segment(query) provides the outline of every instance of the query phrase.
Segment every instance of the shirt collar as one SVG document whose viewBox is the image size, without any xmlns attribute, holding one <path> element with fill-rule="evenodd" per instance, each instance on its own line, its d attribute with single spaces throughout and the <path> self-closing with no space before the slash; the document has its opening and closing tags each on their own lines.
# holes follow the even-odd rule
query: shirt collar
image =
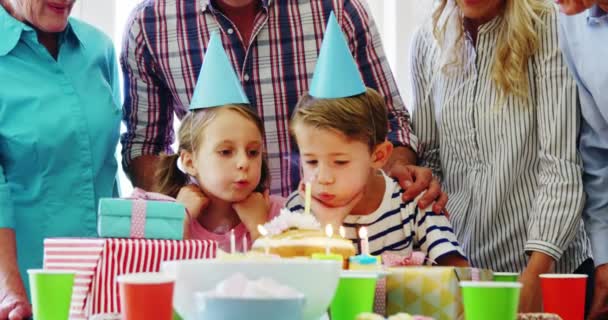
<svg viewBox="0 0 608 320">
<path fill-rule="evenodd" d="M 0 41 L 0 56 L 8 55 L 16 46 L 24 32 L 35 32 L 33 28 L 18 20 L 8 13 L 4 7 L 0 5 L 0 34 L 4 34 L 2 41 Z M 60 36 L 60 41 L 66 39 L 82 45 L 82 36 L 74 25 L 73 18 L 69 18 L 67 28 Z"/>
<path fill-rule="evenodd" d="M 501 26 L 503 19 L 502 14 L 500 14 L 495 17 L 486 23 L 480 26 L 479 29 L 479 34 L 483 34 L 495 31 L 497 29 Z"/>
<path fill-rule="evenodd" d="M 67 38 L 68 40 L 72 41 L 76 44 L 79 44 L 85 47 L 85 43 L 83 35 L 81 28 L 79 28 L 79 22 L 75 21 L 73 17 L 68 19 L 68 23 L 65 31 L 63 32 L 63 36 Z"/>
<path fill-rule="evenodd" d="M 607 13 L 603 10 L 596 4 L 588 10 L 587 11 L 587 20 L 589 24 L 594 25 L 601 23 L 603 21 L 608 22 L 608 13 Z"/>
<path fill-rule="evenodd" d="M 202 8 L 202 12 L 205 12 L 209 10 L 212 12 L 216 9 L 213 5 L 212 2 L 212 0 L 201 0 Z M 271 4 L 273 0 L 258 0 L 262 2 L 262 6 L 264 9 L 268 9 L 269 5 Z"/>
<path fill-rule="evenodd" d="M 0 34 L 4 34 L 3 39 L 0 43 L 0 56 L 4 56 L 13 50 L 21 36 L 22 32 L 29 31 L 33 31 L 33 29 L 25 24 L 21 22 L 8 13 L 4 7 L 0 5 Z"/>
</svg>

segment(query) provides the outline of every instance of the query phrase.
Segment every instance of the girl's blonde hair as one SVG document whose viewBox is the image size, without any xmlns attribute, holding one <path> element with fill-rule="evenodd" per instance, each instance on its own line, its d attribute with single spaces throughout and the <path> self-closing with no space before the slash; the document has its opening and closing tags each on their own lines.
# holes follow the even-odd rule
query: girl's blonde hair
<svg viewBox="0 0 608 320">
<path fill-rule="evenodd" d="M 193 112 L 189 112 L 182 120 L 178 133 L 179 146 L 176 154 L 170 155 L 162 154 L 155 173 L 155 191 L 174 197 L 179 193 L 180 189 L 190 183 L 190 177 L 178 168 L 178 164 L 179 156 L 182 151 L 188 152 L 194 155 L 196 150 L 202 143 L 205 128 L 209 125 L 220 112 L 232 111 L 237 113 L 254 123 L 259 130 L 261 135 L 264 136 L 263 124 L 261 120 L 253 110 L 247 105 L 227 105 L 225 106 L 198 110 Z M 255 191 L 260 193 L 266 189 L 269 178 L 269 172 L 265 152 L 262 156 L 262 165 L 260 182 Z"/>
<path fill-rule="evenodd" d="M 385 141 L 388 133 L 388 121 L 387 110 L 384 98 L 374 89 L 368 88 L 365 93 L 351 97 L 336 99 L 321 99 L 315 98 L 307 94 L 301 98 L 292 116 L 290 127 L 292 129 L 298 124 L 304 124 L 321 129 L 329 129 L 338 131 L 348 137 L 362 142 L 367 144 L 371 150 L 379 144 Z"/>
<path fill-rule="evenodd" d="M 541 16 L 554 9 L 548 0 L 505 0 L 501 14 L 503 18 L 500 23 L 500 33 L 497 43 L 497 47 L 492 69 L 492 78 L 499 89 L 502 97 L 513 95 L 524 98 L 529 96 L 528 60 L 538 50 L 540 42 L 537 26 L 542 24 Z M 464 42 L 464 33 L 462 13 L 457 16 L 460 20 L 458 33 L 453 43 L 444 44 L 449 23 L 449 19 L 442 19 L 449 2 L 454 0 L 441 0 L 433 13 L 433 33 L 442 50 L 453 50 L 453 56 L 447 60 L 447 64 L 462 65 L 465 61 L 459 61 L 463 58 Z"/>
</svg>

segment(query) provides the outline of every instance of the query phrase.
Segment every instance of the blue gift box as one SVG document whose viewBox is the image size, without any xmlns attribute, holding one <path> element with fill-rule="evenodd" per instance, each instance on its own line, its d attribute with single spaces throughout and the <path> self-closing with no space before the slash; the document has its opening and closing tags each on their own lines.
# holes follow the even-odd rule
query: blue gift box
<svg viewBox="0 0 608 320">
<path fill-rule="evenodd" d="M 178 202 L 167 201 L 136 199 L 102 198 L 99 203 L 98 214 L 98 236 L 104 238 L 137 238 L 158 239 L 179 240 L 183 240 L 183 227 L 186 211 L 184 206 Z"/>
</svg>

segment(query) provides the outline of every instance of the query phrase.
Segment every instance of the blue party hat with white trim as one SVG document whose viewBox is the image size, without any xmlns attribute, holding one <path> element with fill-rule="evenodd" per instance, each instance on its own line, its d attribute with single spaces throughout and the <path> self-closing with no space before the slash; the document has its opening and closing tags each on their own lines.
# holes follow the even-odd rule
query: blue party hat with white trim
<svg viewBox="0 0 608 320">
<path fill-rule="evenodd" d="M 358 95 L 366 92 L 366 87 L 363 81 L 357 65 L 350 50 L 335 16 L 332 11 L 329 19 L 313 77 L 310 87 L 309 93 L 312 97 L 325 99 L 342 98 Z"/>
<path fill-rule="evenodd" d="M 215 31 L 211 36 L 204 58 L 197 82 L 190 105 L 190 111 L 201 109 L 215 107 L 232 104 L 249 104 L 249 101 L 242 87 L 238 77 L 224 50 L 219 34 Z"/>
</svg>

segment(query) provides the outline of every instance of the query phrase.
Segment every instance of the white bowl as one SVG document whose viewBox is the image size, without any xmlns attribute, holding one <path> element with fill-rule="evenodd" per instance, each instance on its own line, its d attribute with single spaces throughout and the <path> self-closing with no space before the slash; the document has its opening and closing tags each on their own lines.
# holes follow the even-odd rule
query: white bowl
<svg viewBox="0 0 608 320">
<path fill-rule="evenodd" d="M 196 292 L 203 292 L 213 290 L 218 283 L 239 272 L 243 274 L 248 278 L 253 280 L 263 277 L 271 278 L 280 283 L 304 294 L 305 298 L 305 304 L 303 310 L 303 320 L 319 320 L 327 310 L 335 293 L 343 265 L 338 261 L 298 259 L 273 259 L 271 260 L 228 261 L 210 260 L 194 260 L 168 261 L 162 263 L 161 270 L 171 275 L 176 279 L 173 300 L 174 310 L 185 320 L 195 320 L 196 308 L 194 304 Z"/>
</svg>

